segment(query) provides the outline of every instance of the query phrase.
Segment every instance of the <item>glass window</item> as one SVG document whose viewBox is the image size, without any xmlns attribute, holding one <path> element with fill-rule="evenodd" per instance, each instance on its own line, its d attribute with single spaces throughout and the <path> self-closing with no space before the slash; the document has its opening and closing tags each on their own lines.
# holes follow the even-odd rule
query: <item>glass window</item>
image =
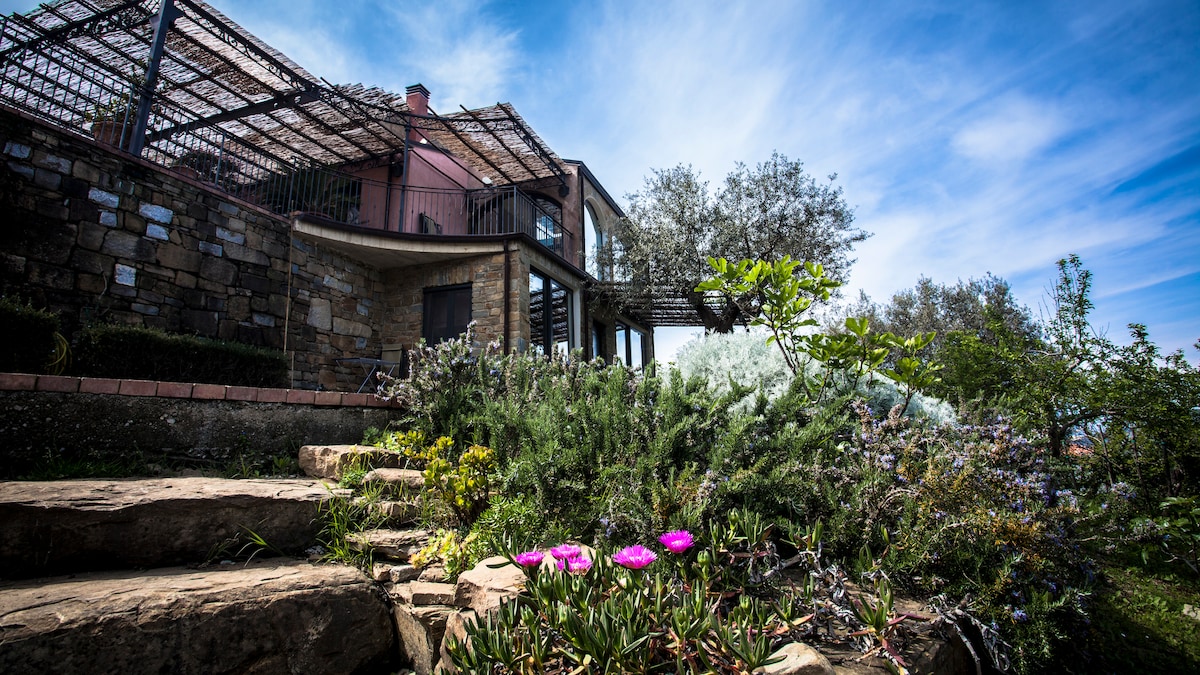
<svg viewBox="0 0 1200 675">
<path fill-rule="evenodd" d="M 455 339 L 464 332 L 471 319 L 472 309 L 471 285 L 464 285 L 426 289 L 424 295 L 423 336 L 427 344 L 431 345 L 449 339 Z"/>
<path fill-rule="evenodd" d="M 590 204 L 585 203 L 584 207 L 585 225 L 584 229 L 585 243 L 585 253 L 586 271 L 598 280 L 605 281 L 609 276 L 600 259 L 600 253 L 604 243 L 604 233 L 600 230 L 594 210 Z"/>
<path fill-rule="evenodd" d="M 616 347 L 617 355 L 613 362 L 618 361 L 632 368 L 640 368 L 644 365 L 643 350 L 643 344 L 645 335 L 642 331 L 618 322 L 616 329 Z"/>
<path fill-rule="evenodd" d="M 643 367 L 643 333 L 636 329 L 631 328 L 629 332 L 629 343 L 628 350 L 629 358 L 628 363 L 630 367 L 637 369 Z"/>
<path fill-rule="evenodd" d="M 575 347 L 574 340 L 574 333 L 571 329 L 573 318 L 573 300 L 571 290 L 559 282 L 536 271 L 531 271 L 529 284 L 530 290 L 529 314 L 530 320 L 530 348 L 540 354 L 552 353 L 558 350 L 568 352 Z"/>
</svg>

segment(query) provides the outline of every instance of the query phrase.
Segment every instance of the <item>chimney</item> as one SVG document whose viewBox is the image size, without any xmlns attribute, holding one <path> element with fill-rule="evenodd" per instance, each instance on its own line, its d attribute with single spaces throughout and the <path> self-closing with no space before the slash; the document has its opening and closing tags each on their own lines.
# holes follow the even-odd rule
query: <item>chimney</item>
<svg viewBox="0 0 1200 675">
<path fill-rule="evenodd" d="M 406 93 L 407 97 L 406 102 L 410 112 L 415 115 L 424 116 L 429 114 L 429 100 L 430 92 L 421 84 L 419 83 L 406 87 Z M 420 134 L 414 129 L 410 127 L 409 136 L 409 142 L 419 142 L 421 138 Z"/>
</svg>

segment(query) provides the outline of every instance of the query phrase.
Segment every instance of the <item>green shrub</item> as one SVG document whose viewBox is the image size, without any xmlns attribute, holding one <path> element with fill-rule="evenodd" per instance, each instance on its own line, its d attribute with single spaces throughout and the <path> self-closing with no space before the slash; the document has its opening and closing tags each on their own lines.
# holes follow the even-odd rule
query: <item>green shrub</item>
<svg viewBox="0 0 1200 675">
<path fill-rule="evenodd" d="M 55 359 L 55 352 L 58 345 L 56 338 L 60 329 L 60 323 L 57 316 L 49 312 L 36 309 L 7 297 L 0 297 L 0 324 L 5 327 L 0 333 L 0 372 L 46 373 Z"/>
<path fill-rule="evenodd" d="M 84 329 L 76 338 L 75 373 L 86 376 L 204 383 L 264 387 L 287 387 L 289 380 L 287 358 L 282 352 L 236 343 L 211 340 L 187 335 L 171 334 L 149 328 L 113 325 L 96 325 Z"/>
</svg>

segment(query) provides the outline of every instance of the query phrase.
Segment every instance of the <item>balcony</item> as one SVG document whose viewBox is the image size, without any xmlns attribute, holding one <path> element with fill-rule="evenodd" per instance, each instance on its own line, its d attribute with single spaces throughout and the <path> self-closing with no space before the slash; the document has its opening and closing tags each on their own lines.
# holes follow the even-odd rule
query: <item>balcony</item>
<svg viewBox="0 0 1200 675">
<path fill-rule="evenodd" d="M 563 227 L 558 217 L 534 198 L 513 186 L 469 190 L 408 187 L 358 177 L 322 168 L 299 170 L 289 175 L 272 178 L 264 188 L 251 188 L 238 195 L 282 215 L 298 212 L 319 216 L 332 221 L 364 228 L 418 235 L 443 236 L 489 236 L 513 234 L 525 234 L 560 257 L 566 258 L 573 249 L 573 239 Z M 273 196 L 265 199 L 255 192 Z"/>
</svg>

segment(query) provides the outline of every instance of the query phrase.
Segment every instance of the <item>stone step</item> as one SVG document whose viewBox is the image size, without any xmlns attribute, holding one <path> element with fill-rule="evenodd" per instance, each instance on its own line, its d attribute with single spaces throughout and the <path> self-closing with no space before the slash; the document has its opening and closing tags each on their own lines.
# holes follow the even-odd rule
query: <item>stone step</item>
<svg viewBox="0 0 1200 675">
<path fill-rule="evenodd" d="M 419 470 L 395 468 L 378 468 L 367 473 L 363 479 L 363 485 L 382 484 L 388 486 L 394 491 L 402 494 L 415 495 L 425 491 L 425 481 L 423 473 Z"/>
<path fill-rule="evenodd" d="M 323 483 L 306 480 L 272 479 L 235 480 L 198 477 L 173 478 L 0 482 L 0 578 L 13 578 L 135 567 L 156 567 L 203 562 L 214 556 L 232 556 L 245 544 L 248 530 L 260 536 L 271 546 L 285 552 L 299 552 L 313 544 L 321 526 L 317 518 L 320 504 L 332 495 Z"/>
<path fill-rule="evenodd" d="M 357 445 L 305 445 L 300 448 L 298 458 L 301 468 L 308 476 L 336 481 L 340 480 L 343 472 L 356 458 L 361 458 L 375 468 L 400 468 L 406 459 L 398 453 L 387 451 L 377 446 Z"/>
<path fill-rule="evenodd" d="M 431 535 L 430 531 L 413 529 L 405 530 L 376 529 L 350 534 L 347 538 L 347 542 L 354 551 L 372 551 L 375 556 L 405 563 L 422 548 L 427 544 Z"/>
<path fill-rule="evenodd" d="M 419 504 L 399 501 L 378 501 L 371 503 L 370 507 L 373 513 L 387 518 L 390 524 L 397 525 L 415 523 L 420 515 L 421 508 Z"/>
<path fill-rule="evenodd" d="M 375 584 L 356 569 L 338 565 L 316 565 L 288 559 L 270 559 L 204 569 L 162 568 L 139 572 L 106 572 L 0 584 L 0 672 L 12 675 L 28 673 L 254 673 L 258 675 L 304 673 L 394 672 L 396 644 L 388 609 Z"/>
</svg>

